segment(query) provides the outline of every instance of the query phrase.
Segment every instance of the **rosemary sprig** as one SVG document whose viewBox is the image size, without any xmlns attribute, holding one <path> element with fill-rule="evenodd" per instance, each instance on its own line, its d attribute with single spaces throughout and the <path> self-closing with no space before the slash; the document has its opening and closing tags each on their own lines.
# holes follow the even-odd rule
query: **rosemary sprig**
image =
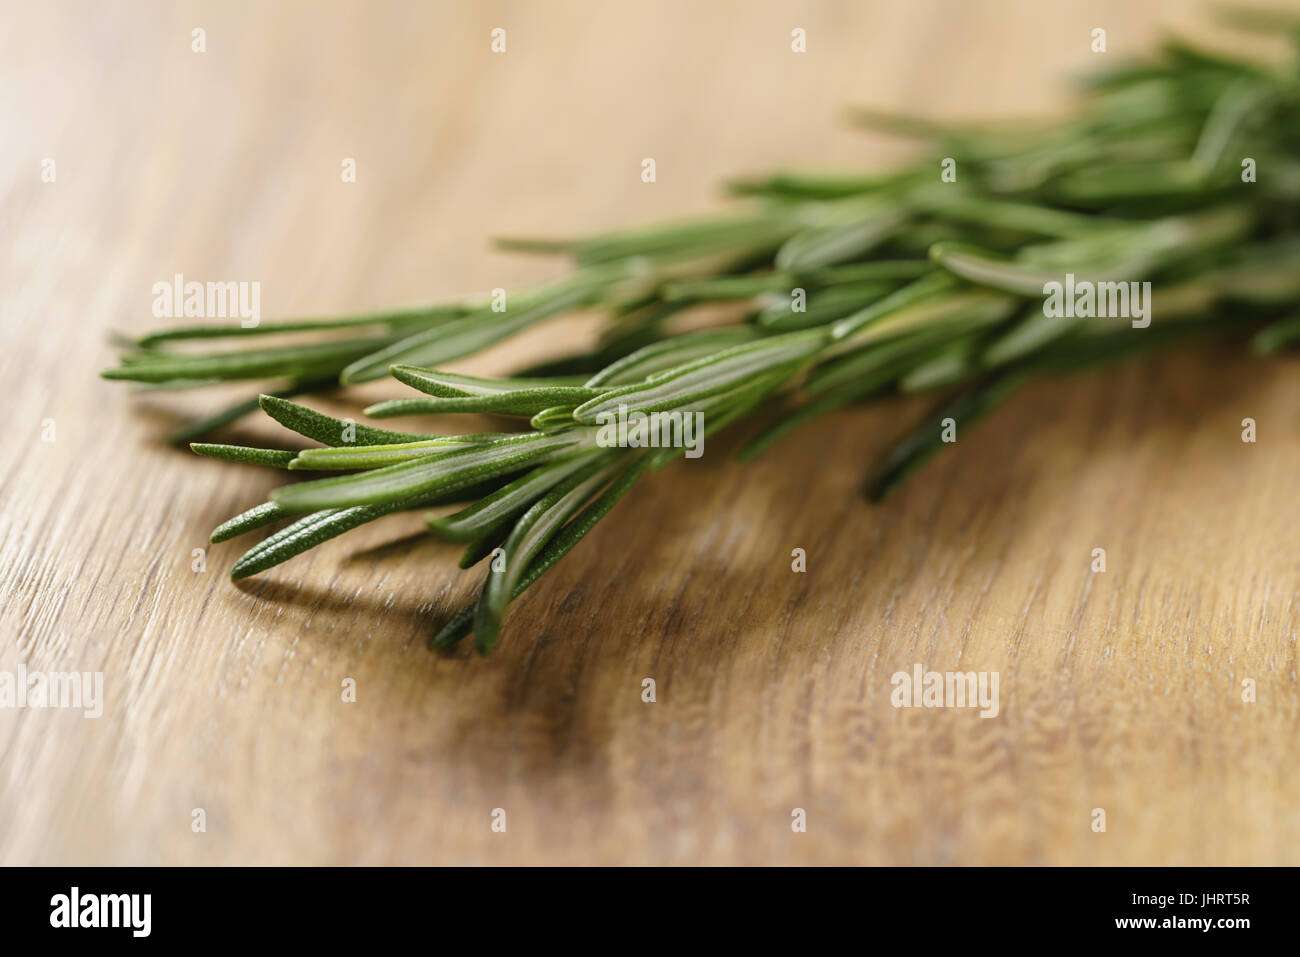
<svg viewBox="0 0 1300 957">
<path fill-rule="evenodd" d="M 703 414 L 705 436 L 769 407 L 743 455 L 759 455 L 800 423 L 850 403 L 897 393 L 937 393 L 940 403 L 881 457 L 864 487 L 873 500 L 886 496 L 942 447 L 940 421 L 971 423 L 1032 381 L 1199 338 L 1249 339 L 1255 354 L 1270 354 L 1300 341 L 1300 58 L 1278 65 L 1238 61 L 1171 41 L 1154 58 L 1094 76 L 1079 116 L 1056 126 L 953 126 L 859 109 L 853 121 L 931 142 L 934 158 L 886 175 L 779 174 L 730 184 L 751 206 L 743 213 L 570 240 L 502 240 L 509 249 L 571 257 L 577 267 L 567 278 L 513 294 L 505 310 L 482 298 L 351 319 L 166 329 L 129 342 L 111 378 L 177 389 L 232 379 L 287 380 L 289 386 L 257 403 L 280 424 L 323 445 L 299 452 L 196 443 L 200 454 L 249 464 L 338 474 L 290 484 L 212 532 L 214 543 L 292 519 L 234 563 L 233 578 L 261 572 L 351 528 L 391 513 L 455 501 L 469 503 L 460 512 L 426 521 L 431 532 L 466 546 L 463 568 L 492 556 L 482 596 L 433 636 L 433 647 L 449 647 L 472 630 L 481 653 L 496 645 L 508 604 L 578 543 L 644 474 L 684 454 L 681 448 L 610 448 L 599 441 L 599 422 L 611 412 Z M 516 431 L 447 436 L 389 431 L 321 415 L 290 398 L 388 374 L 420 394 L 372 404 L 369 416 L 475 413 L 512 417 Z M 599 309 L 610 316 L 597 347 L 506 378 L 471 377 L 436 368 L 574 309 Z M 1045 286 L 1069 275 L 1080 281 L 1150 281 L 1156 306 L 1152 328 L 1050 313 L 1042 307 Z M 289 345 L 189 353 L 177 346 L 222 338 L 245 343 L 272 331 L 286 335 Z M 733 321 L 684 333 L 674 324 L 700 307 L 730 306 Z M 233 420 L 251 408 L 246 402 L 186 427 L 187 441 Z M 1247 29 L 1300 34 L 1294 21 L 1233 15 Z M 958 160 L 957 182 L 940 178 L 942 156 Z"/>
</svg>

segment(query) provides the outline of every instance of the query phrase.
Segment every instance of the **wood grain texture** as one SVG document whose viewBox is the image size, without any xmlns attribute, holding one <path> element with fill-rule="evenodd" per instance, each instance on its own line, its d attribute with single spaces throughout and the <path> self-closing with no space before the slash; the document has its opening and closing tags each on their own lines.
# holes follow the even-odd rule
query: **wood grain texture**
<svg viewBox="0 0 1300 957">
<path fill-rule="evenodd" d="M 1163 25 L 1206 36 L 1194 5 L 1179 2 L 713 3 L 48 3 L 10 6 L 0 38 L 1 328 L 8 440 L 0 448 L 0 667 L 104 672 L 105 715 L 0 710 L 0 863 L 546 863 L 1195 864 L 1300 863 L 1300 691 L 1297 680 L 1300 367 L 1204 350 L 1035 387 L 975 428 L 883 508 L 864 505 L 855 492 L 871 454 L 924 408 L 896 401 L 811 423 L 750 467 L 734 463 L 737 435 L 641 483 L 583 545 L 518 602 L 493 657 L 430 655 L 423 642 L 479 582 L 455 570 L 456 549 L 417 535 L 418 516 L 386 519 L 238 586 L 225 578 L 243 540 L 208 548 L 205 572 L 190 569 L 211 528 L 280 484 L 272 472 L 196 459 L 158 441 L 175 413 L 217 405 L 213 396 L 137 397 L 95 376 L 112 358 L 106 331 L 150 328 L 151 284 L 170 277 L 261 280 L 264 315 L 332 314 L 532 281 L 562 266 L 488 251 L 490 235 L 570 233 L 712 208 L 721 177 L 788 165 L 834 168 L 887 164 L 906 148 L 837 128 L 836 106 L 857 101 L 955 115 L 1052 111 L 1066 101 L 1065 77 L 1094 65 L 1087 32 L 1106 26 L 1113 57 L 1148 47 Z M 919 661 L 931 669 L 1000 671 L 1001 715 L 891 708 L 889 677 Z M 498 370 L 590 334 L 588 322 L 566 319 L 465 366 Z M 317 406 L 345 411 L 402 390 L 381 382 Z M 488 53 L 493 26 L 508 28 L 508 54 Z M 808 54 L 788 52 L 792 27 L 808 29 Z M 641 157 L 657 158 L 658 183 L 639 182 Z M 341 158 L 357 158 L 358 183 L 340 183 Z M 1239 441 L 1244 416 L 1258 420 L 1258 444 Z M 793 807 L 807 809 L 808 833 L 791 833 Z M 657 679 L 658 702 L 641 702 L 641 678 Z M 1107 549 L 1108 571 L 1090 572 L 1092 548 Z M 794 547 L 807 549 L 808 573 L 791 573 Z M 207 29 L 207 53 L 189 50 L 195 26 Z M 1257 703 L 1240 701 L 1242 678 L 1258 682 Z M 492 809 L 507 810 L 508 832 L 490 831 Z M 357 680 L 357 703 L 340 701 L 343 678 Z M 57 160 L 57 182 L 39 180 L 44 157 Z M 1107 833 L 1089 829 L 1096 807 L 1108 811 Z M 207 833 L 191 832 L 192 809 L 206 810 Z M 235 434 L 279 438 L 255 421 Z"/>
</svg>

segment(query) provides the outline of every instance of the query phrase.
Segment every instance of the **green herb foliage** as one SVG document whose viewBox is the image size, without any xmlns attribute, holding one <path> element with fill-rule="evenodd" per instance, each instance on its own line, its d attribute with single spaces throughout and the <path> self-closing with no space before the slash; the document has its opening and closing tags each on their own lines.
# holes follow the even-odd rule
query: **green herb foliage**
<svg viewBox="0 0 1300 957">
<path fill-rule="evenodd" d="M 748 205 L 744 212 L 572 240 L 503 239 L 505 248 L 571 257 L 576 269 L 562 280 L 511 293 L 505 308 L 484 297 L 350 319 L 165 329 L 132 341 L 107 377 L 168 389 L 243 378 L 281 383 L 279 389 L 187 425 L 176 438 L 189 442 L 260 407 L 283 426 L 324 445 L 298 452 L 214 444 L 193 445 L 200 454 L 247 464 L 336 474 L 286 485 L 213 532 L 214 543 L 288 520 L 234 564 L 233 578 L 256 574 L 358 525 L 394 512 L 454 501 L 470 503 L 458 513 L 427 520 L 431 532 L 466 545 L 463 566 L 491 557 L 481 599 L 442 627 L 430 643 L 445 649 L 472 631 L 484 654 L 497 643 L 508 604 L 580 541 L 643 474 L 682 455 L 682 449 L 608 448 L 596 441 L 600 418 L 613 410 L 703 413 L 706 435 L 745 417 L 763 422 L 743 454 L 758 455 L 800 423 L 847 404 L 898 393 L 936 393 L 936 408 L 885 452 L 864 486 L 873 500 L 887 496 L 941 447 L 939 421 L 949 417 L 969 425 L 1029 382 L 1196 338 L 1248 339 L 1255 355 L 1273 354 L 1300 341 L 1300 58 L 1278 65 L 1239 61 L 1169 41 L 1156 57 L 1089 78 L 1080 114 L 1065 124 L 961 127 L 858 109 L 852 121 L 929 142 L 929 158 L 887 175 L 784 173 L 730 184 Z M 508 377 L 483 379 L 437 369 L 552 317 L 578 309 L 601 310 L 609 323 L 595 348 Z M 290 399 L 389 374 L 420 394 L 372 405 L 370 416 L 485 412 L 514 422 L 506 431 L 453 436 L 389 431 L 323 415 Z M 1042 307 L 1045 282 L 1078 279 L 1153 283 L 1152 326 L 1134 329 L 1127 320 L 1049 316 Z M 1300 46 L 1300 26 L 1282 17 L 1228 15 L 1238 28 L 1289 35 Z M 732 321 L 683 333 L 674 324 L 696 309 L 730 307 Z M 956 160 L 956 181 L 941 179 L 944 157 Z M 214 340 L 230 340 L 217 351 L 186 351 Z M 258 336 L 279 333 L 281 344 L 259 348 Z"/>
</svg>

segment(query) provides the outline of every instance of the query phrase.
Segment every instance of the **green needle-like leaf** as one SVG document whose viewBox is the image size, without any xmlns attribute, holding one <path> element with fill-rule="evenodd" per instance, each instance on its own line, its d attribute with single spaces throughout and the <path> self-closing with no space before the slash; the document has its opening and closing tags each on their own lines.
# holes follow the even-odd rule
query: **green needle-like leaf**
<svg viewBox="0 0 1300 957">
<path fill-rule="evenodd" d="M 436 366 L 480 351 L 546 318 L 587 305 L 622 274 L 594 270 L 543 292 L 522 296 L 523 302 L 517 302 L 500 313 L 489 306 L 392 343 L 353 363 L 342 371 L 340 378 L 343 383 L 363 382 L 383 377 L 393 365 Z"/>
<path fill-rule="evenodd" d="M 524 476 L 505 485 L 468 508 L 449 516 L 426 519 L 427 526 L 441 537 L 452 541 L 471 542 L 482 537 L 505 521 L 527 508 L 543 494 L 591 461 L 588 456 L 574 456 L 535 469 Z"/>
<path fill-rule="evenodd" d="M 1276 352 L 1284 347 L 1300 340 L 1300 315 L 1294 315 L 1266 327 L 1255 335 L 1251 343 L 1253 351 L 1258 355 L 1268 355 Z"/>
<path fill-rule="evenodd" d="M 792 333 L 726 349 L 714 356 L 692 362 L 655 374 L 646 383 L 613 390 L 576 408 L 573 416 L 581 423 L 595 423 L 604 415 L 616 412 L 621 406 L 630 411 L 652 412 L 684 406 L 693 401 L 724 392 L 764 373 L 785 367 L 792 371 L 807 361 L 828 339 L 821 330 Z"/>
<path fill-rule="evenodd" d="M 811 270 L 844 262 L 858 257 L 879 245 L 908 219 L 908 213 L 902 209 L 886 207 L 872 210 L 864 217 L 819 227 L 799 233 L 785 243 L 776 254 L 774 265 L 778 270 L 793 271 Z"/>
<path fill-rule="evenodd" d="M 370 353 L 386 345 L 391 340 L 381 337 L 369 337 L 318 344 L 189 356 L 173 354 L 102 371 L 103 378 L 147 382 L 163 382 L 174 379 L 206 380 L 226 380 L 273 377 L 278 378 L 310 378 L 342 361 Z"/>
<path fill-rule="evenodd" d="M 1024 376 L 1006 375 L 977 386 L 945 404 L 934 414 L 929 416 L 915 429 L 898 442 L 882 460 L 866 483 L 866 492 L 871 501 L 880 501 L 890 494 L 908 477 L 944 446 L 942 439 L 942 420 L 949 418 L 954 420 L 959 428 L 968 427 L 1006 399 L 1023 384 Z"/>
<path fill-rule="evenodd" d="M 284 518 L 291 517 L 291 514 L 273 503 L 268 502 L 256 506 L 224 522 L 211 533 L 210 541 L 215 544 L 236 537 Z"/>
<path fill-rule="evenodd" d="M 395 432 L 357 424 L 325 415 L 293 402 L 270 395 L 259 396 L 262 409 L 271 417 L 290 430 L 330 446 L 355 445 L 380 445 L 427 441 L 457 444 L 456 439 L 416 433 Z"/>
<path fill-rule="evenodd" d="M 543 377 L 522 377 L 488 378 L 466 375 L 406 365 L 396 365 L 389 369 L 394 378 L 428 395 L 439 398 L 456 398 L 493 396 L 515 392 L 569 386 L 582 386 L 583 378 L 579 376 L 566 378 L 557 376 Z"/>
<path fill-rule="evenodd" d="M 529 421 L 530 426 L 534 429 L 541 431 L 550 431 L 578 424 L 572 414 L 575 406 L 559 406 L 545 409 L 535 414 Z"/>
<path fill-rule="evenodd" d="M 271 500 L 291 511 L 301 512 L 321 509 L 383 504 L 414 497 L 444 493 L 495 477 L 517 471 L 543 457 L 564 449 L 573 450 L 592 439 L 587 433 L 561 432 L 557 433 L 535 433 L 503 438 L 481 446 L 447 452 L 437 452 L 409 461 L 356 474 L 305 482 L 276 489 L 271 494 Z"/>
<path fill-rule="evenodd" d="M 857 283 L 835 285 L 811 294 L 800 311 L 794 310 L 794 298 L 788 294 L 780 297 L 771 305 L 766 305 L 756 318 L 757 325 L 771 332 L 786 331 L 822 325 L 858 312 L 879 300 L 894 290 L 895 283 L 879 281 L 866 281 Z"/>
<path fill-rule="evenodd" d="M 894 313 L 923 301 L 946 294 L 958 287 L 956 281 L 943 273 L 934 273 L 923 277 L 836 323 L 831 329 L 831 336 L 836 339 L 845 339 L 855 334 L 860 330 Z"/>
<path fill-rule="evenodd" d="M 460 305 L 436 305 L 434 306 L 352 317 L 261 322 L 254 326 L 245 326 L 241 323 L 178 326 L 153 332 L 135 341 L 139 348 L 149 348 L 173 341 L 215 338 L 239 338 L 309 331 L 328 331 L 381 325 L 398 327 L 449 320 L 463 315 L 469 309 Z"/>
<path fill-rule="evenodd" d="M 427 457 L 431 454 L 478 447 L 484 443 L 478 441 L 456 442 L 448 440 L 457 437 L 448 437 L 415 442 L 381 445 L 329 447 L 302 450 L 287 466 L 295 470 L 331 470 L 374 469 Z"/>
<path fill-rule="evenodd" d="M 708 329 L 684 334 L 647 345 L 608 365 L 585 383 L 588 388 L 605 388 L 642 382 L 652 375 L 698 359 L 716 355 L 722 349 L 754 340 L 758 335 L 757 331 L 748 326 Z"/>
<path fill-rule="evenodd" d="M 514 585 L 511 600 L 517 597 L 571 550 L 620 500 L 654 461 L 650 455 L 643 454 L 631 461 L 618 476 L 575 517 L 547 542 Z M 476 605 L 470 605 L 451 619 L 430 641 L 430 647 L 437 650 L 449 648 L 472 631 Z"/>
<path fill-rule="evenodd" d="M 228 461 L 284 468 L 288 468 L 298 453 L 291 450 L 264 449 L 232 445 L 192 443 L 190 448 L 198 454 Z"/>
<path fill-rule="evenodd" d="M 1042 296 L 1045 284 L 1052 282 L 1063 283 L 1065 278 L 1065 270 L 1038 268 L 1000 258 L 972 246 L 953 243 L 937 243 L 931 249 L 931 256 L 934 261 L 953 274 L 977 284 L 1023 296 Z"/>
<path fill-rule="evenodd" d="M 553 386 L 545 388 L 521 389 L 516 391 L 448 398 L 397 399 L 379 403 L 366 409 L 367 414 L 378 418 L 413 414 L 492 413 L 510 415 L 531 416 L 548 408 L 561 405 L 575 406 L 600 396 L 606 390 L 601 390 L 570 386 Z"/>
<path fill-rule="evenodd" d="M 304 517 L 270 536 L 246 552 L 231 569 L 231 579 L 238 579 L 254 575 L 281 563 L 327 540 L 375 519 L 422 503 L 423 498 L 352 508 L 323 510 Z"/>
<path fill-rule="evenodd" d="M 587 465 L 536 502 L 515 524 L 504 546 L 502 570 L 492 569 L 477 607 L 474 622 L 477 650 L 486 655 L 496 643 L 504 610 L 530 563 L 546 543 L 561 527 L 611 476 L 612 468 L 601 459 Z"/>
</svg>

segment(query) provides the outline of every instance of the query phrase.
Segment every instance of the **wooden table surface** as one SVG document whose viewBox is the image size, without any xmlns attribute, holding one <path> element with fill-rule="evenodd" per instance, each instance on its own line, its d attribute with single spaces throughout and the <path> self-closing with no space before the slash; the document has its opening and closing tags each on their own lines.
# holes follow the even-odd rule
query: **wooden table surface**
<svg viewBox="0 0 1300 957">
<path fill-rule="evenodd" d="M 1089 31 L 1107 28 L 1111 58 L 1150 47 L 1164 26 L 1213 38 L 1195 5 L 1182 2 L 578 3 L 44 3 L 7 6 L 0 41 L 1 324 L 7 439 L 0 448 L 0 667 L 103 672 L 105 713 L 0 709 L 0 863 L 567 863 L 1194 864 L 1300 863 L 1300 781 L 1296 622 L 1300 585 L 1300 363 L 1195 351 L 1031 389 L 959 442 L 884 507 L 868 507 L 855 493 L 870 456 L 925 406 L 898 400 L 814 422 L 750 467 L 729 458 L 742 436 L 712 440 L 705 456 L 645 479 L 585 543 L 516 605 L 496 654 L 437 657 L 423 647 L 430 630 L 469 598 L 482 572 L 458 573 L 455 548 L 418 535 L 418 515 L 385 519 L 238 586 L 225 573 L 246 542 L 205 546 L 209 530 L 284 480 L 269 471 L 202 460 L 160 441 L 177 412 L 216 405 L 204 394 L 137 396 L 95 374 L 113 361 L 107 331 L 150 329 L 153 282 L 170 278 L 260 280 L 263 315 L 338 314 L 535 281 L 564 266 L 488 250 L 493 234 L 570 234 L 718 207 L 721 178 L 776 167 L 873 168 L 905 156 L 909 147 L 839 127 L 838 106 L 861 102 L 958 116 L 1052 112 L 1068 100 L 1067 77 L 1098 64 Z M 1001 714 L 892 708 L 890 675 L 914 666 L 1000 673 Z M 590 335 L 590 320 L 564 319 L 465 367 L 500 370 Z M 380 382 L 316 406 L 345 414 L 401 388 Z M 278 439 L 277 430 L 252 421 L 234 435 Z M 507 54 L 489 52 L 489 31 L 507 28 Z M 807 54 L 790 52 L 792 28 L 807 29 Z M 1258 443 L 1240 441 L 1242 418 L 1258 421 Z M 791 549 L 807 549 L 807 573 L 791 572 Z M 645 156 L 657 159 L 657 183 L 639 180 Z M 356 159 L 357 182 L 340 181 L 345 157 Z M 656 679 L 657 702 L 641 701 L 644 677 Z M 1090 570 L 1096 547 L 1107 549 L 1107 571 Z M 793 808 L 806 811 L 806 833 L 791 830 Z"/>
</svg>

